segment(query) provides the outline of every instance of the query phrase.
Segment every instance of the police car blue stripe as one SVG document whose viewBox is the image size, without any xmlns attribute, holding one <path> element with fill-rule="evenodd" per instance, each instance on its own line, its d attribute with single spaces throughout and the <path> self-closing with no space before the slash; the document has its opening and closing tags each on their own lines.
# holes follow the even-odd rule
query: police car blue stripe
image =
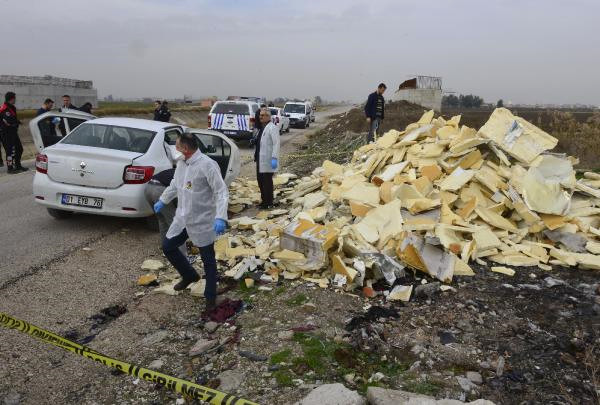
<svg viewBox="0 0 600 405">
<path fill-rule="evenodd" d="M 241 130 L 242 128 L 241 119 L 240 121 L 240 116 L 238 115 L 236 115 L 237 121 L 238 130 Z"/>
</svg>

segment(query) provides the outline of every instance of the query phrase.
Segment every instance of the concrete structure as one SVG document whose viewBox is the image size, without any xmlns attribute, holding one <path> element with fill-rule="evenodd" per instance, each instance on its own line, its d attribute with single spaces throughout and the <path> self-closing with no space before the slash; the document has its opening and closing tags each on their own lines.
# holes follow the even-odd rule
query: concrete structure
<svg viewBox="0 0 600 405">
<path fill-rule="evenodd" d="M 80 106 L 89 101 L 95 107 L 97 107 L 97 90 L 93 88 L 93 81 L 86 81 L 48 76 L 39 77 L 31 76 L 0 75 L 0 94 L 3 102 L 5 93 L 9 91 L 15 92 L 17 96 L 17 101 L 16 105 L 18 109 L 38 109 L 46 98 L 50 98 L 54 100 L 56 109 L 62 105 L 62 96 L 65 94 L 70 94 L 73 105 Z"/>
<path fill-rule="evenodd" d="M 405 100 L 439 112 L 441 111 L 442 97 L 441 77 L 421 76 L 417 76 L 414 78 L 403 82 L 396 91 L 391 95 L 391 101 Z"/>
</svg>

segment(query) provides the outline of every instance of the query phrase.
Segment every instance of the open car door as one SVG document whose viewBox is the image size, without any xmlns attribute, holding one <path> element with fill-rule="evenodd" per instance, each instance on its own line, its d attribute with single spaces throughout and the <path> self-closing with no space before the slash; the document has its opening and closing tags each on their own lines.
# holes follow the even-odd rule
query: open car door
<svg viewBox="0 0 600 405">
<path fill-rule="evenodd" d="M 217 162 L 224 180 L 228 187 L 239 175 L 241 166 L 241 162 L 239 150 L 235 142 L 219 132 L 209 130 L 187 129 L 187 131 L 196 135 L 200 142 L 200 151 Z"/>
<path fill-rule="evenodd" d="M 96 116 L 87 113 L 74 110 L 67 112 L 50 111 L 34 118 L 29 122 L 29 126 L 32 138 L 38 153 L 41 153 L 44 148 L 52 145 L 58 142 L 65 136 L 82 123 L 97 118 Z"/>
</svg>

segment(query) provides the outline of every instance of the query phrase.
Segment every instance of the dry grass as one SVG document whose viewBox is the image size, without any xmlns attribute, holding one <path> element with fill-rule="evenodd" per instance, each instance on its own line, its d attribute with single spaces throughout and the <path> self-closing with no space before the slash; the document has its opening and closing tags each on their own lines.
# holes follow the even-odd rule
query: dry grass
<svg viewBox="0 0 600 405">
<path fill-rule="evenodd" d="M 600 405 L 600 343 L 597 342 L 586 347 L 582 362 L 585 368 L 586 379 L 581 382 L 588 386 L 592 399 L 591 405 L 592 404 Z M 560 388 L 562 398 L 568 403 L 574 405 L 578 405 L 582 403 L 582 399 L 574 395 L 572 391 L 561 381 L 561 379 L 555 376 L 556 379 Z"/>
<path fill-rule="evenodd" d="M 556 111 L 552 113 L 549 132 L 559 140 L 558 145 L 554 151 L 567 153 L 569 155 L 578 157 L 580 161 L 579 167 L 585 169 L 596 169 L 600 168 L 600 141 L 600 113 L 597 113 L 588 118 L 586 122 L 582 123 L 577 122 L 572 113 Z"/>
</svg>

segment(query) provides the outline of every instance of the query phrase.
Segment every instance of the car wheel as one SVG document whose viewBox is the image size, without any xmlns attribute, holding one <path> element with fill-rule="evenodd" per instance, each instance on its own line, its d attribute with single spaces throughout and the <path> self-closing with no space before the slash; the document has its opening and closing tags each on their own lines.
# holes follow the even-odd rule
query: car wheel
<svg viewBox="0 0 600 405">
<path fill-rule="evenodd" d="M 159 226 L 158 219 L 156 215 L 151 215 L 153 216 L 146 217 L 146 226 L 150 231 L 157 232 L 159 231 Z"/>
<path fill-rule="evenodd" d="M 68 211 L 50 208 L 47 208 L 49 215 L 58 220 L 63 220 L 69 218 L 73 215 L 73 211 Z"/>
</svg>

